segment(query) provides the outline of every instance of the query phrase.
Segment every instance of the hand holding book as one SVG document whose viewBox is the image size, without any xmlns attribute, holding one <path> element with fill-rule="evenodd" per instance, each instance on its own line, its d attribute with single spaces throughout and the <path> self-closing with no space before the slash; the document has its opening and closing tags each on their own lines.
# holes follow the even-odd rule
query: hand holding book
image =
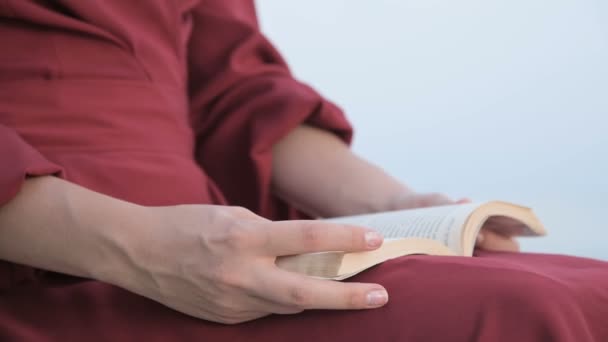
<svg viewBox="0 0 608 342">
<path fill-rule="evenodd" d="M 392 204 L 388 211 L 413 209 L 454 204 L 462 204 L 471 203 L 471 200 L 467 198 L 460 199 L 456 201 L 441 193 L 423 193 L 409 192 L 396 198 Z M 500 225 L 500 219 L 495 218 L 491 218 L 477 236 L 476 247 L 486 250 L 496 251 L 513 252 L 519 251 L 519 245 L 514 237 L 500 232 L 500 230 L 491 229 L 491 226 Z"/>
<path fill-rule="evenodd" d="M 386 241 L 379 249 L 367 252 L 351 253 L 339 250 L 328 252 L 284 256 L 277 258 L 276 263 L 279 267 L 289 271 L 301 273 L 316 277 L 340 280 L 350 277 L 372 266 L 397 257 L 414 254 L 462 256 L 472 256 L 481 230 L 486 229 L 480 244 L 491 243 L 498 247 L 497 239 L 502 235 L 508 237 L 499 242 L 505 243 L 512 236 L 537 236 L 545 234 L 544 227 L 529 208 L 503 202 L 494 201 L 485 203 L 466 203 L 408 210 L 401 210 L 372 214 L 343 217 L 325 220 L 329 223 L 336 223 L 370 228 L 382 233 Z"/>
</svg>

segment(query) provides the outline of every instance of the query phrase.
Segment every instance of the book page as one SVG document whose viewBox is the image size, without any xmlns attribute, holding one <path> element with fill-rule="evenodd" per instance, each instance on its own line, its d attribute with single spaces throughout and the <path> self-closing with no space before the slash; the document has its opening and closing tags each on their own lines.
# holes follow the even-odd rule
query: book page
<svg viewBox="0 0 608 342">
<path fill-rule="evenodd" d="M 397 211 L 372 214 L 327 219 L 326 221 L 338 223 L 349 224 L 371 228 L 381 233 L 387 239 L 394 239 L 410 237 L 430 239 L 438 241 L 459 253 L 463 250 L 461 244 L 463 226 L 466 220 L 473 210 L 479 206 L 479 204 L 462 204 L 418 209 Z"/>
</svg>

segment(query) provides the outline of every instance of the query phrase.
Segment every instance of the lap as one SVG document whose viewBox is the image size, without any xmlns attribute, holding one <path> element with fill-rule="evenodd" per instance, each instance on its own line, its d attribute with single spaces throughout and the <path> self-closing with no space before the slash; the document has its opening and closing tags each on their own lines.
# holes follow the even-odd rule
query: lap
<svg viewBox="0 0 608 342">
<path fill-rule="evenodd" d="M 382 309 L 358 311 L 310 311 L 294 316 L 272 316 L 239 325 L 227 326 L 202 321 L 177 313 L 154 302 L 109 285 L 93 281 L 53 287 L 25 287 L 0 296 L 0 340 L 3 333 L 10 339 L 50 336 L 61 339 L 114 340 L 144 339 L 154 341 L 207 339 L 212 340 L 317 341 L 402 341 L 536 341 L 541 340 L 564 341 L 608 341 L 608 328 L 603 324 L 608 314 L 608 263 L 587 259 L 555 255 L 482 253 L 475 258 L 413 256 L 396 259 L 371 269 L 355 277 L 350 281 L 379 282 L 389 290 L 390 303 Z"/>
</svg>

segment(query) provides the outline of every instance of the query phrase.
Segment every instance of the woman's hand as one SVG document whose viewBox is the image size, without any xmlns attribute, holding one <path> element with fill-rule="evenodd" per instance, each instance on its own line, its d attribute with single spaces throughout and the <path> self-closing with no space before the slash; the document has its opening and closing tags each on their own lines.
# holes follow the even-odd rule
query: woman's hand
<svg viewBox="0 0 608 342">
<path fill-rule="evenodd" d="M 382 238 L 367 229 L 312 221 L 270 222 L 242 208 L 204 205 L 190 205 L 166 207 L 145 207 L 118 200 L 54 177 L 48 176 L 28 179 L 16 197 L 0 208 L 0 259 L 43 269 L 104 281 L 150 298 L 190 315 L 222 323 L 238 323 L 273 313 L 289 314 L 308 309 L 360 309 L 380 307 L 389 300 L 383 287 L 375 284 L 345 283 L 319 280 L 281 270 L 275 266 L 275 256 L 329 250 L 362 251 L 378 248 L 382 243 Z"/>
<path fill-rule="evenodd" d="M 320 280 L 282 270 L 275 265 L 276 256 L 333 250 L 362 251 L 375 249 L 382 244 L 382 236 L 363 228 L 332 224 L 316 221 L 294 221 L 272 222 L 258 216 L 243 208 L 203 205 L 182 205 L 184 206 L 148 208 L 139 231 L 131 231 L 117 241 L 115 255 L 124 255 L 122 272 L 105 275 L 107 281 L 162 303 L 177 310 L 196 317 L 223 323 L 239 323 L 271 314 L 292 314 L 308 309 L 361 309 L 374 308 L 384 305 L 388 299 L 385 289 L 378 284 L 346 283 Z"/>
<path fill-rule="evenodd" d="M 417 193 L 408 191 L 401 195 L 395 197 L 387 210 L 412 209 L 417 208 L 456 204 L 462 204 L 472 202 L 466 198 L 455 201 L 443 194 L 439 193 Z M 476 247 L 486 250 L 514 252 L 519 252 L 519 243 L 512 237 L 499 234 L 499 229 L 493 230 L 493 226 L 500 223 L 494 219 L 490 219 L 479 234 L 477 238 Z"/>
<path fill-rule="evenodd" d="M 469 202 L 466 199 L 455 201 L 444 195 L 436 193 L 416 193 L 380 168 L 353 154 L 346 145 L 332 134 L 316 128 L 305 126 L 300 126 L 283 139 L 273 150 L 273 185 L 275 194 L 315 217 L 327 217 L 344 216 L 374 212 L 435 206 Z M 512 237 L 504 236 L 490 229 L 484 229 L 479 236 L 477 247 L 488 250 L 505 251 L 519 251 L 519 246 Z"/>
</svg>

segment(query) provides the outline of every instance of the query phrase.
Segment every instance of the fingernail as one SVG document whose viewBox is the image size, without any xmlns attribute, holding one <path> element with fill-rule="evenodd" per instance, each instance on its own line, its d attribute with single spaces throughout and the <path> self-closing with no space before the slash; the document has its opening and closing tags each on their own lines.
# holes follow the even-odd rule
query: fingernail
<svg viewBox="0 0 608 342">
<path fill-rule="evenodd" d="M 479 233 L 476 239 L 477 244 L 481 244 L 484 240 L 485 239 L 484 234 L 480 233 Z"/>
<path fill-rule="evenodd" d="M 366 243 L 369 248 L 374 248 L 378 247 L 382 244 L 383 238 L 379 233 L 373 231 L 369 231 L 365 233 L 365 239 Z"/>
<path fill-rule="evenodd" d="M 384 290 L 373 290 L 367 293 L 367 305 L 375 307 L 376 306 L 380 306 L 386 304 L 388 300 L 388 293 Z"/>
</svg>

